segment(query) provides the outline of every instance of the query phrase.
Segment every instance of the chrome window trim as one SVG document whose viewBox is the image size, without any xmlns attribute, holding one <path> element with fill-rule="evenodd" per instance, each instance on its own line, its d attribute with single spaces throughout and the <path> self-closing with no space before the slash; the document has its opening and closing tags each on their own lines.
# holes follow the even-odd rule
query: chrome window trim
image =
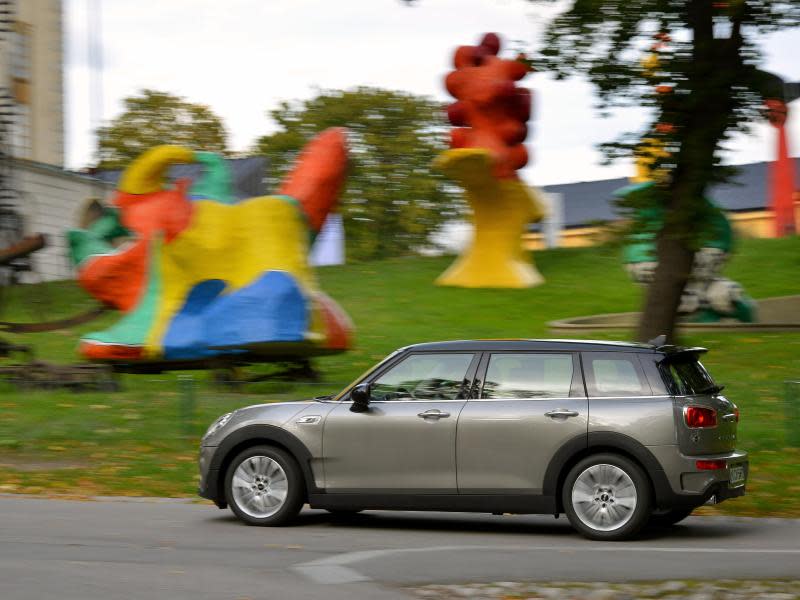
<svg viewBox="0 0 800 600">
<path fill-rule="evenodd" d="M 673 395 L 632 395 L 628 396 L 589 396 L 589 399 L 640 399 L 645 400 L 655 398 L 673 398 Z"/>
<path fill-rule="evenodd" d="M 464 399 L 468 402 L 482 402 L 515 401 L 553 401 L 557 400 L 564 401 L 572 400 L 615 399 L 638 399 L 645 401 L 652 399 L 665 399 L 673 398 L 673 395 L 640 396 L 591 396 L 587 397 L 575 396 L 518 398 L 476 398 Z M 461 401 L 463 400 L 431 400 L 433 401 L 448 402 Z"/>
<path fill-rule="evenodd" d="M 377 404 L 416 403 L 428 402 L 445 403 L 464 403 L 469 400 L 465 398 L 463 399 L 408 399 L 386 400 L 370 400 L 369 405 Z"/>
<path fill-rule="evenodd" d="M 543 397 L 521 398 L 474 398 L 467 400 L 470 402 L 487 401 L 485 402 L 508 401 L 538 401 L 561 400 L 586 400 L 587 397 L 576 396 L 566 397 Z M 670 398 L 674 397 L 670 395 L 644 396 L 589 396 L 588 400 L 597 399 L 640 399 L 644 401 L 656 398 Z"/>
<path fill-rule="evenodd" d="M 515 397 L 505 398 L 472 398 L 467 401 L 472 402 L 496 402 L 519 401 L 534 401 L 575 400 L 586 400 L 586 397 L 575 396 L 569 397 L 565 397 L 541 397 L 519 398 Z"/>
</svg>

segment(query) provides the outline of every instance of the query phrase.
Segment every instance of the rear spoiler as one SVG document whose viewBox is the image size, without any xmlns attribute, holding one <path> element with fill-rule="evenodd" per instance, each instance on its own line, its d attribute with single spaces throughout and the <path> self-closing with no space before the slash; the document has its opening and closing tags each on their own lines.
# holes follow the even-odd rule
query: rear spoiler
<svg viewBox="0 0 800 600">
<path fill-rule="evenodd" d="M 666 335 L 660 335 L 648 342 L 649 345 L 653 346 L 656 351 L 662 352 L 666 355 L 660 362 L 665 362 L 672 359 L 691 357 L 695 357 L 700 354 L 708 352 L 708 349 L 703 347 L 683 347 L 669 344 L 665 344 L 666 339 Z"/>
<path fill-rule="evenodd" d="M 683 347 L 671 345 L 663 345 L 656 348 L 657 351 L 663 352 L 665 356 L 660 362 L 667 362 L 684 358 L 697 358 L 698 355 L 708 352 L 708 349 L 703 347 Z"/>
</svg>

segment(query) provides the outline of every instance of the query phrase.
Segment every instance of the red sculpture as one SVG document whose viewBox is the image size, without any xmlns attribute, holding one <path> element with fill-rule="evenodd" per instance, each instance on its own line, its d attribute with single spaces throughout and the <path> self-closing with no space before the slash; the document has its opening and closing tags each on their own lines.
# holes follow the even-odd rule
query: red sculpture
<svg viewBox="0 0 800 600">
<path fill-rule="evenodd" d="M 516 172 L 528 163 L 528 153 L 524 144 L 528 131 L 526 123 L 530 116 L 531 92 L 516 85 L 531 69 L 521 56 L 516 59 L 499 59 L 500 41 L 496 34 L 487 33 L 477 46 L 459 46 L 454 55 L 454 71 L 448 74 L 445 81 L 446 89 L 458 100 L 447 108 L 449 120 L 456 128 L 451 131 L 450 149 L 441 154 L 435 165 L 465 189 L 467 199 L 472 208 L 471 218 L 474 224 L 474 235 L 470 245 L 448 270 L 437 279 L 437 284 L 450 286 L 516 288 L 530 287 L 541 283 L 543 279 L 524 254 L 520 240 L 529 223 L 539 221 L 543 216 L 543 204 L 537 199 L 538 192 L 523 183 Z"/>
<path fill-rule="evenodd" d="M 785 125 L 788 114 L 788 108 L 786 102 L 782 99 L 769 98 L 765 100 L 768 120 L 778 131 L 778 144 L 776 160 L 770 165 L 770 201 L 774 216 L 775 236 L 780 237 L 796 233 L 795 228 L 794 201 L 795 184 L 794 179 L 794 160 L 789 157 L 787 135 Z"/>
<path fill-rule="evenodd" d="M 530 117 L 531 107 L 531 92 L 525 88 L 518 87 L 515 82 L 524 78 L 531 69 L 524 61 L 497 58 L 501 41 L 495 33 L 487 33 L 478 46 L 460 46 L 453 57 L 455 69 L 445 79 L 446 89 L 458 100 L 448 107 L 448 119 L 458 128 L 451 130 L 451 148 L 484 148 L 491 152 L 494 163 L 493 175 L 500 178 L 515 178 L 517 171 L 528 163 L 528 153 L 523 143 L 528 133 L 526 123 Z"/>
</svg>

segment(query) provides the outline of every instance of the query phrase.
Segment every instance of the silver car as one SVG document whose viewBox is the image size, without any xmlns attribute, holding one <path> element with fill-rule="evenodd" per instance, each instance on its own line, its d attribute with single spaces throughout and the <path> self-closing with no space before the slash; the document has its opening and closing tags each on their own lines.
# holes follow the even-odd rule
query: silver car
<svg viewBox="0 0 800 600">
<path fill-rule="evenodd" d="M 565 515 L 576 530 L 590 539 L 613 540 L 630 538 L 648 523 L 674 525 L 702 504 L 744 495 L 748 469 L 747 454 L 736 449 L 738 410 L 699 362 L 703 348 L 574 340 L 495 340 L 423 343 L 399 349 L 338 394 L 305 401 L 255 405 L 219 417 L 204 436 L 200 454 L 200 494 L 252 525 L 284 525 L 293 519 L 304 504 L 336 512 L 382 509 Z"/>
</svg>

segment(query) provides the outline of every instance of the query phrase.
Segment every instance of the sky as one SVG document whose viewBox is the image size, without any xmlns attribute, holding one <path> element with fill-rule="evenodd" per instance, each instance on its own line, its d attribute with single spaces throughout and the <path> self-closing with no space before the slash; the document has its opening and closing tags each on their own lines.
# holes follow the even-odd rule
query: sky
<svg viewBox="0 0 800 600">
<path fill-rule="evenodd" d="M 267 112 L 281 101 L 313 97 L 318 89 L 344 89 L 366 84 L 449 100 L 443 84 L 456 45 L 477 43 L 484 32 L 495 31 L 508 43 L 516 41 L 535 47 L 544 25 L 560 5 L 544 6 L 520 0 L 419 0 L 412 7 L 398 0 L 80 0 L 64 0 L 67 167 L 80 169 L 91 162 L 98 116 L 105 122 L 122 112 L 122 100 L 146 87 L 166 91 L 208 106 L 225 121 L 232 150 L 247 151 L 258 137 L 275 130 Z M 595 144 L 614 139 L 621 132 L 642 129 L 648 115 L 635 107 L 602 119 L 594 107 L 596 100 L 589 82 L 579 79 L 557 82 L 544 73 L 534 73 L 523 81 L 534 92 L 534 112 L 527 144 L 532 158 L 523 175 L 530 184 L 541 185 L 629 176 L 633 168 L 626 161 L 603 167 Z M 800 28 L 765 37 L 766 69 L 800 81 L 800 63 L 796 59 L 800 45 Z M 725 161 L 736 164 L 774 159 L 776 132 L 767 124 L 758 124 L 750 135 L 735 138 Z M 90 63 L 87 5 L 101 5 L 99 43 L 93 47 L 103 63 Z M 800 154 L 800 115 L 795 114 L 789 122 L 791 154 Z M 101 115 L 91 115 L 91 67 L 101 90 Z"/>
</svg>

